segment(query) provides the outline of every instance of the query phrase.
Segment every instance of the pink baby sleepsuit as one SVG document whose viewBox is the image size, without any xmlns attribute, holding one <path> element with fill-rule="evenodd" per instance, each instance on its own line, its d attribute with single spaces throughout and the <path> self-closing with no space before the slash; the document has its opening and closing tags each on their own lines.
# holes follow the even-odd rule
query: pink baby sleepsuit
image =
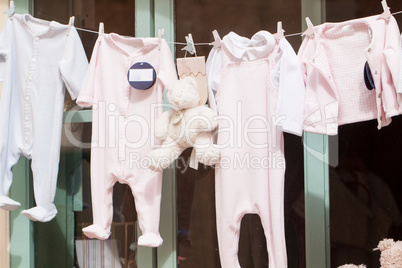
<svg viewBox="0 0 402 268">
<path fill-rule="evenodd" d="M 337 23 L 326 23 L 314 27 L 314 34 L 306 36 L 298 53 L 302 64 L 306 84 L 305 115 L 304 131 L 336 136 L 339 125 L 374 119 L 378 120 L 378 129 L 389 124 L 392 117 L 400 113 L 396 89 L 398 72 L 399 44 L 399 31 L 397 23 L 392 16 L 387 20 L 374 16 Z M 366 61 L 370 67 L 375 86 L 374 90 L 368 90 L 364 81 L 364 68 Z"/>
<path fill-rule="evenodd" d="M 93 51 L 88 72 L 77 103 L 85 107 L 93 105 L 92 139 L 91 158 L 91 187 L 94 224 L 83 229 L 84 234 L 91 238 L 105 239 L 109 238 L 113 212 L 112 199 L 113 185 L 117 182 L 128 184 L 132 191 L 135 201 L 139 224 L 143 234 L 139 239 L 138 244 L 144 246 L 157 247 L 163 243 L 158 230 L 159 226 L 162 172 L 153 173 L 142 160 L 156 143 L 151 137 L 154 137 L 151 126 L 154 121 L 163 110 L 163 89 L 166 84 L 177 79 L 176 71 L 172 56 L 166 41 L 162 39 L 159 47 L 157 38 L 135 38 L 123 37 L 116 34 L 104 34 L 99 36 Z M 149 64 L 156 70 L 156 82 L 152 87 L 144 90 L 132 88 L 127 79 L 128 71 L 133 64 L 145 62 Z"/>
<path fill-rule="evenodd" d="M 269 32 L 260 31 L 249 40 L 232 32 L 223 38 L 220 48 L 214 47 L 207 60 L 207 74 L 210 93 L 210 104 L 214 103 L 212 91 L 216 91 L 216 108 L 218 112 L 218 136 L 217 145 L 221 150 L 221 162 L 216 167 L 215 179 L 217 226 L 219 249 L 222 267 L 227 268 L 240 267 L 237 257 L 241 219 L 246 214 L 259 214 L 266 237 L 269 259 L 269 267 L 278 268 L 287 267 L 287 262 L 284 229 L 283 199 L 284 195 L 284 178 L 285 166 L 282 130 L 299 135 L 302 133 L 304 86 L 300 64 L 294 51 L 286 39 L 280 39 L 279 44 Z"/>
<path fill-rule="evenodd" d="M 12 168 L 22 155 L 32 160 L 33 183 L 36 207 L 21 212 L 32 220 L 45 222 L 50 220 L 56 215 L 57 210 L 53 202 L 55 196 L 59 163 L 64 100 L 66 87 L 73 100 L 77 97 L 88 67 L 88 62 L 81 41 L 75 28 L 60 24 L 54 21 L 50 22 L 34 18 L 28 14 L 15 14 L 8 21 L 0 36 L 0 81 L 3 81 L 3 89 L 0 104 L 0 208 L 11 210 L 17 209 L 20 204 L 6 196 L 12 183 Z"/>
</svg>

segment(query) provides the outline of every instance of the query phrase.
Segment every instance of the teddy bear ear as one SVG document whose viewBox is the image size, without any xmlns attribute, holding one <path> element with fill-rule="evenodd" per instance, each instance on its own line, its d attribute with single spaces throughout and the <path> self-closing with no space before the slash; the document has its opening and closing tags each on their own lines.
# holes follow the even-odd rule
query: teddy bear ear
<svg viewBox="0 0 402 268">
<path fill-rule="evenodd" d="M 379 242 L 378 247 L 379 250 L 382 251 L 387 250 L 385 249 L 390 249 L 395 243 L 393 239 L 383 239 L 383 240 Z"/>
</svg>

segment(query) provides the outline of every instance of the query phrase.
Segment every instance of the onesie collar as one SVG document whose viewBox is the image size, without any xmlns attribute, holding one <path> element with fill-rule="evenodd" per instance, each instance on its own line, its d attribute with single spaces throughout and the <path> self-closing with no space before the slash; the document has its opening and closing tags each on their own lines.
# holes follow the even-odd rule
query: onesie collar
<svg viewBox="0 0 402 268">
<path fill-rule="evenodd" d="M 145 38 L 127 37 L 114 33 L 110 34 L 104 34 L 105 37 L 121 52 L 128 57 L 132 57 L 141 54 L 143 54 L 155 47 L 157 47 L 157 38 Z"/>
<path fill-rule="evenodd" d="M 251 39 L 244 37 L 240 36 L 236 33 L 232 32 L 225 36 L 222 41 L 226 48 L 233 57 L 239 60 L 247 61 L 251 61 L 261 59 L 267 57 L 273 50 L 275 46 L 276 41 L 272 34 L 266 31 L 260 31 L 253 35 Z"/>
<path fill-rule="evenodd" d="M 23 14 L 18 16 L 17 14 L 13 16 L 21 17 L 20 18 L 21 22 L 31 35 L 35 37 L 44 37 L 51 34 L 53 32 L 54 26 L 57 23 L 54 21 L 48 21 L 36 18 L 35 18 L 29 14 Z M 38 24 L 45 26 L 47 28 L 45 30 L 39 31 L 36 28 L 37 23 Z"/>
</svg>

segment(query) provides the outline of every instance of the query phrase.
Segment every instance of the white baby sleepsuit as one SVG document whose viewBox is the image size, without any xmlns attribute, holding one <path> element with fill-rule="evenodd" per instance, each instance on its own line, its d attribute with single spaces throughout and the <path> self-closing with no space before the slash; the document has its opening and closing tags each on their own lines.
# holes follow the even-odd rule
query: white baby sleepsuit
<svg viewBox="0 0 402 268">
<path fill-rule="evenodd" d="M 152 172 L 142 160 L 155 147 L 161 143 L 151 140 L 153 127 L 152 123 L 163 111 L 163 89 L 166 84 L 177 79 L 176 70 L 170 50 L 165 40 L 158 44 L 158 38 L 135 38 L 123 37 L 117 34 L 103 34 L 98 38 L 92 55 L 88 72 L 77 103 L 82 106 L 93 106 L 92 140 L 91 157 L 91 187 L 93 214 L 93 224 L 83 229 L 84 234 L 91 238 L 105 239 L 109 238 L 113 214 L 112 196 L 113 190 L 113 185 L 117 182 L 128 184 L 134 197 L 139 223 L 142 233 L 138 241 L 139 245 L 154 247 L 160 246 L 162 242 L 159 232 L 160 202 L 161 198 L 162 172 Z M 127 74 L 131 66 L 137 63 L 149 63 L 156 71 L 156 80 L 153 86 L 145 90 L 141 90 L 131 87 L 127 79 Z"/>
<path fill-rule="evenodd" d="M 269 257 L 269 267 L 278 268 L 287 267 L 287 263 L 284 228 L 283 200 L 284 196 L 284 176 L 285 168 L 282 130 L 301 136 L 302 130 L 304 91 L 303 77 L 298 59 L 290 44 L 284 39 L 277 41 L 269 32 L 260 31 L 249 40 L 232 32 L 223 38 L 220 47 L 213 47 L 207 62 L 207 73 L 210 92 L 210 104 L 213 103 L 213 91 L 215 91 L 216 107 L 218 114 L 218 136 L 217 145 L 221 150 L 221 162 L 216 167 L 215 179 L 217 227 L 221 267 L 228 268 L 240 267 L 237 257 L 241 219 L 246 214 L 259 214 L 264 229 Z"/>
<path fill-rule="evenodd" d="M 23 15 L 15 14 L 8 21 L 0 36 L 0 80 L 4 82 L 0 104 L 0 207 L 7 210 L 13 210 L 19 207 L 19 203 L 7 197 L 12 181 L 12 168 L 18 161 L 22 154 L 32 160 L 33 182 L 36 207 L 21 212 L 32 220 L 41 221 L 49 221 L 56 215 L 57 211 L 53 203 L 55 195 L 59 161 L 61 138 L 63 109 L 65 93 L 65 85 L 73 100 L 77 96 L 87 70 L 88 62 L 81 42 L 75 28 L 60 24 L 54 21 L 50 22 L 34 18 L 27 14 Z"/>
</svg>

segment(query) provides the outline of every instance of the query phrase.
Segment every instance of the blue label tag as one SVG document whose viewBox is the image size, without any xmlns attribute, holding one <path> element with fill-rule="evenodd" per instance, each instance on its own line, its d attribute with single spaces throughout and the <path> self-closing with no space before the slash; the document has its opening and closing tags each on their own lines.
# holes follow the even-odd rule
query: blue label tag
<svg viewBox="0 0 402 268">
<path fill-rule="evenodd" d="M 148 89 L 153 86 L 156 80 L 156 72 L 154 68 L 149 63 L 145 62 L 138 62 L 133 65 L 130 68 L 127 74 L 127 78 L 129 83 L 132 87 L 136 89 L 143 90 Z"/>
</svg>

